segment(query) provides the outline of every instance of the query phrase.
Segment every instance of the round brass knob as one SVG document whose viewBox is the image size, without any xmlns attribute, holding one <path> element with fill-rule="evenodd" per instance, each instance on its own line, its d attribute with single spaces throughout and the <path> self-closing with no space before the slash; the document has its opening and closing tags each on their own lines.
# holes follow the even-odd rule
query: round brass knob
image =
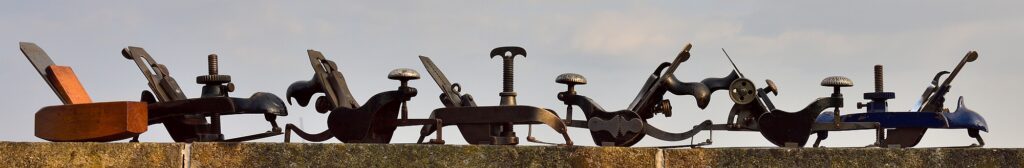
<svg viewBox="0 0 1024 168">
<path fill-rule="evenodd" d="M 846 77 L 842 76 L 831 76 L 822 80 L 821 85 L 821 86 L 834 87 L 849 87 L 853 86 L 853 81 Z"/>
<path fill-rule="evenodd" d="M 587 81 L 584 76 L 574 73 L 563 73 L 565 74 L 558 75 L 556 78 L 556 83 L 566 84 L 573 85 L 581 84 L 585 84 L 588 82 Z"/>
<path fill-rule="evenodd" d="M 393 70 L 388 74 L 388 78 L 390 79 L 397 80 L 413 80 L 420 79 L 420 76 L 418 72 L 412 69 L 406 68 L 399 68 Z"/>
</svg>

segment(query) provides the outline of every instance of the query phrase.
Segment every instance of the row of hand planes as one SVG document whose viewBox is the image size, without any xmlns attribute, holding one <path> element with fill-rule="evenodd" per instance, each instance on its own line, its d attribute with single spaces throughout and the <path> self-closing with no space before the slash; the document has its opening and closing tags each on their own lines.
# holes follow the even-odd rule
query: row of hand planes
<svg viewBox="0 0 1024 168">
<path fill-rule="evenodd" d="M 647 136 L 666 141 L 692 140 L 700 131 L 758 131 L 771 143 L 784 147 L 803 147 L 813 133 L 817 137 L 813 146 L 818 147 L 831 131 L 876 130 L 875 147 L 913 147 L 919 143 L 927 129 L 964 129 L 979 142 L 970 146 L 984 146 L 978 131 L 988 131 L 986 122 L 979 114 L 965 107 L 961 96 L 956 110 L 950 112 L 943 104 L 951 83 L 966 63 L 976 61 L 978 53 L 969 51 L 952 72 L 944 71 L 937 74 L 911 112 L 890 112 L 886 100 L 895 98 L 894 92 L 883 92 L 882 65 L 875 65 L 875 92 L 863 93 L 869 103 L 857 103 L 857 109 L 867 107 L 866 113 L 840 114 L 844 99 L 839 89 L 853 86 L 852 80 L 841 76 L 827 77 L 821 82 L 822 86 L 834 88 L 829 97 L 818 98 L 801 110 L 792 112 L 776 109 L 768 94 L 778 95 L 778 87 L 770 80 L 761 88 L 742 74 L 732 62 L 732 73 L 722 78 L 708 78 L 698 82 L 682 82 L 674 76 L 675 70 L 690 58 L 691 45 L 687 44 L 672 62 L 661 62 L 651 74 L 629 106 L 621 110 L 609 111 L 575 90 L 576 85 L 588 84 L 581 74 L 567 73 L 556 76 L 555 82 L 567 85 L 567 90 L 557 94 L 557 99 L 567 105 L 564 120 L 553 109 L 517 104 L 513 83 L 514 57 L 527 55 L 525 49 L 513 46 L 494 48 L 489 57 L 500 57 L 503 62 L 503 88 L 498 106 L 479 106 L 470 94 L 462 94 L 460 84 L 450 82 L 429 57 L 418 56 L 425 68 L 442 92 L 439 98 L 444 107 L 433 110 L 427 119 L 409 119 L 407 103 L 419 93 L 408 82 L 420 78 L 419 72 L 403 67 L 392 71 L 386 77 L 401 82 L 397 90 L 385 91 L 372 96 L 361 105 L 353 96 L 336 62 L 326 59 L 321 52 L 313 50 L 306 51 L 314 72 L 311 80 L 293 82 L 287 89 L 286 99 L 303 107 L 312 105 L 317 112 L 328 113 L 327 130 L 319 133 L 308 133 L 289 123 L 283 130 L 277 126 L 276 117 L 288 115 L 285 103 L 274 94 L 259 92 L 248 98 L 228 97 L 235 88 L 229 76 L 218 74 L 216 55 L 209 55 L 209 74 L 196 77 L 196 83 L 204 85 L 200 98 L 187 98 L 165 66 L 157 63 L 143 48 L 129 47 L 122 50 L 122 56 L 136 63 L 148 81 L 151 90 L 143 91 L 141 101 L 93 103 L 69 67 L 55 65 L 45 52 L 33 43 L 21 42 L 21 50 L 64 104 L 42 108 L 35 115 L 35 136 L 50 141 L 113 141 L 131 138 L 138 142 L 138 135 L 146 131 L 148 125 L 163 124 L 175 142 L 219 141 L 232 142 L 252 140 L 285 134 L 284 142 L 290 142 L 292 133 L 305 140 L 318 142 L 335 138 L 346 143 L 390 143 L 395 130 L 401 126 L 422 126 L 417 143 L 443 144 L 442 127 L 455 125 L 468 144 L 519 145 L 519 139 L 513 129 L 514 125 L 530 125 L 526 141 L 557 145 L 574 145 L 568 134 L 568 127 L 588 129 L 597 146 L 632 146 Z M 715 124 L 708 119 L 684 132 L 668 132 L 648 124 L 648 120 L 659 114 L 672 117 L 672 104 L 663 96 L 667 93 L 693 96 L 699 109 L 707 108 L 712 92 L 725 89 L 734 104 L 724 124 Z M 272 127 L 270 131 L 226 140 L 220 130 L 220 116 L 234 114 L 262 114 Z M 532 124 L 545 124 L 561 135 L 565 142 L 555 143 L 542 141 L 532 136 Z M 712 144 L 710 139 L 700 143 L 665 147 L 696 147 Z M 573 106 L 582 111 L 584 120 L 573 120 Z M 424 141 L 433 134 L 435 138 Z"/>
</svg>

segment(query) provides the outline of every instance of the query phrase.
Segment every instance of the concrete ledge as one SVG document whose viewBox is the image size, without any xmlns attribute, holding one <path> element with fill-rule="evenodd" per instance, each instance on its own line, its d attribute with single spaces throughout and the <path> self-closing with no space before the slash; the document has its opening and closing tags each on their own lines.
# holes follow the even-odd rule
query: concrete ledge
<svg viewBox="0 0 1024 168">
<path fill-rule="evenodd" d="M 947 148 L 899 149 L 860 148 L 804 148 L 800 149 L 778 148 L 655 149 L 651 148 L 524 146 L 448 145 L 384 144 L 252 143 L 61 143 L 37 142 L 0 142 L 0 167 L 664 167 L 988 167 L 1024 167 L 1024 149 Z"/>
<path fill-rule="evenodd" d="M 197 143 L 192 145 L 192 166 L 199 167 L 606 167 L 655 167 L 657 163 L 655 160 L 659 150 L 650 148 L 626 148 L 610 147 L 606 148 L 590 147 L 518 146 L 462 145 L 433 145 L 399 144 L 384 145 L 374 144 L 342 144 L 258 143 Z"/>
<path fill-rule="evenodd" d="M 803 148 L 799 149 L 785 148 L 718 148 L 716 149 L 678 149 L 664 150 L 665 164 L 671 167 L 749 167 L 753 165 L 757 167 L 791 167 L 795 166 L 804 167 L 1024 167 L 1024 149 L 955 148 L 886 149 L 874 148 Z"/>
<path fill-rule="evenodd" d="M 153 143 L 40 143 L 18 142 L 0 142 L 0 167 L 182 167 L 182 151 L 184 144 Z"/>
</svg>

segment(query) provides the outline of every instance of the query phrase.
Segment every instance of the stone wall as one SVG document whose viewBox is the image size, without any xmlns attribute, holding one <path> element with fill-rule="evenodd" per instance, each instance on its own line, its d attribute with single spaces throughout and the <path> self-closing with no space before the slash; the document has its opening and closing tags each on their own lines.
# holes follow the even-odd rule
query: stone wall
<svg viewBox="0 0 1024 168">
<path fill-rule="evenodd" d="M 651 148 L 624 148 L 614 147 L 608 148 L 586 147 L 518 146 L 460 145 L 428 145 L 406 144 L 377 145 L 365 144 L 326 144 L 242 143 L 197 143 L 192 145 L 192 166 L 201 167 L 243 167 L 247 166 L 264 167 L 376 167 L 407 167 L 411 166 L 446 167 L 611 167 L 619 166 L 638 167 L 656 167 L 655 158 L 659 151 Z"/>
<path fill-rule="evenodd" d="M 664 150 L 665 164 L 671 167 L 749 167 L 749 165 L 759 165 L 756 167 L 791 167 L 796 164 L 805 167 L 958 167 L 1024 167 L 1024 149 L 955 148 L 926 148 L 904 149 L 857 148 L 721 148 L 719 149 L 680 149 Z"/>
<path fill-rule="evenodd" d="M 183 154 L 184 144 L 151 143 L 40 143 L 18 142 L 0 142 L 0 167 L 179 167 L 183 164 L 185 153 Z"/>
<path fill-rule="evenodd" d="M 803 167 L 1024 167 L 1024 149 L 951 148 L 889 149 L 867 148 L 737 148 L 683 149 L 631 148 L 607 147 L 512 146 L 440 145 L 396 144 L 384 145 L 377 144 L 261 143 L 70 143 L 0 142 L 0 167 L 792 167 L 796 166 Z"/>
</svg>

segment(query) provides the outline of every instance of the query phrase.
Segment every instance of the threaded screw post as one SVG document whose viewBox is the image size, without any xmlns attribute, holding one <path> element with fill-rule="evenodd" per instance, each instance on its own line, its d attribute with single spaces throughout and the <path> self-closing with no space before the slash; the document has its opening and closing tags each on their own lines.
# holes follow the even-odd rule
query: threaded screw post
<svg viewBox="0 0 1024 168">
<path fill-rule="evenodd" d="M 504 66 L 503 73 L 503 92 L 514 92 L 513 86 L 514 84 L 514 64 L 512 56 L 506 56 L 508 57 L 503 57 L 503 62 Z"/>
<path fill-rule="evenodd" d="M 216 54 L 210 54 L 208 57 L 208 74 L 211 75 L 218 75 L 218 59 Z"/>
<path fill-rule="evenodd" d="M 881 65 L 875 65 L 874 68 L 875 89 L 875 92 L 883 92 L 883 66 Z"/>
</svg>

